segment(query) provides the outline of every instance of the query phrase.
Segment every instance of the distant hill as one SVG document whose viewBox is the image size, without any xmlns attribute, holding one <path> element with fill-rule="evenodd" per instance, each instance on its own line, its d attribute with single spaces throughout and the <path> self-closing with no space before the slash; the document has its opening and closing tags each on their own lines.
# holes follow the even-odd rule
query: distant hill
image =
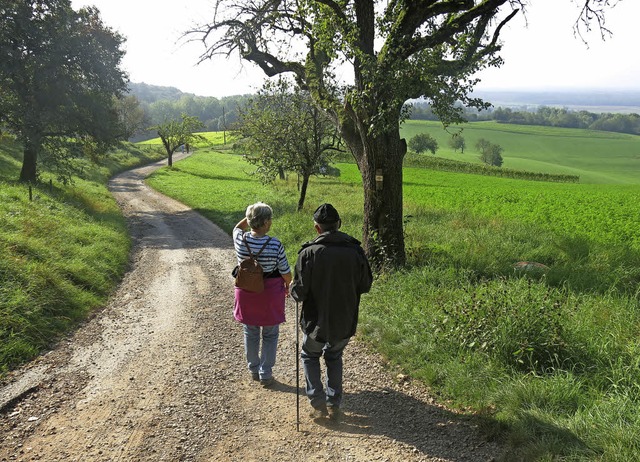
<svg viewBox="0 0 640 462">
<path fill-rule="evenodd" d="M 439 121 L 408 120 L 402 125 L 401 134 L 407 140 L 419 133 L 427 133 L 437 140 L 439 148 L 435 156 L 428 156 L 480 164 L 479 153 L 475 146 L 478 140 L 482 138 L 502 147 L 503 168 L 522 171 L 564 175 L 576 175 L 580 177 L 580 183 L 595 184 L 640 184 L 640 136 L 602 131 L 555 127 L 506 124 L 493 121 L 471 122 L 455 128 L 461 129 L 466 145 L 464 152 L 454 151 L 449 142 L 452 136 L 450 128 L 445 129 Z"/>
<path fill-rule="evenodd" d="M 597 113 L 607 112 L 632 113 L 640 113 L 640 90 L 569 90 L 565 91 L 555 90 L 544 91 L 534 90 L 475 90 L 473 95 L 492 103 L 494 107 L 517 108 L 532 108 L 543 106 L 563 107 L 575 110 L 586 110 Z M 184 96 L 198 96 L 191 93 L 185 93 L 175 87 L 169 87 L 131 82 L 129 86 L 131 94 L 135 95 L 140 101 L 149 104 L 162 100 L 171 101 L 178 101 Z"/>
<path fill-rule="evenodd" d="M 563 107 L 576 110 L 587 110 L 591 112 L 603 112 L 640 113 L 640 90 L 570 90 L 564 91 L 556 90 L 544 91 L 530 90 L 475 90 L 473 95 L 492 103 L 496 107 L 512 107 L 548 106 Z"/>
<path fill-rule="evenodd" d="M 129 93 L 137 97 L 139 101 L 147 104 L 151 104 L 160 101 L 176 102 L 186 97 L 198 100 L 219 101 L 244 101 L 249 95 L 237 95 L 222 97 L 202 96 L 191 93 L 184 92 L 175 87 L 167 86 L 160 86 L 143 83 L 129 82 Z"/>
<path fill-rule="evenodd" d="M 129 93 L 138 99 L 145 115 L 146 127 L 152 127 L 167 120 L 179 120 L 182 114 L 197 117 L 204 125 L 204 131 L 217 131 L 228 130 L 236 121 L 238 117 L 238 108 L 245 105 L 250 95 L 241 95 L 218 98 L 209 96 L 199 96 L 192 93 L 186 93 L 174 87 L 159 86 L 142 83 L 129 83 Z M 158 133 L 154 130 L 143 130 L 129 141 L 137 142 L 155 137 Z"/>
<path fill-rule="evenodd" d="M 177 88 L 152 85 L 144 83 L 139 83 L 129 82 L 129 92 L 136 97 L 142 102 L 148 103 L 150 104 L 162 100 L 175 101 L 179 100 L 183 95 L 191 95 L 183 92 Z"/>
</svg>

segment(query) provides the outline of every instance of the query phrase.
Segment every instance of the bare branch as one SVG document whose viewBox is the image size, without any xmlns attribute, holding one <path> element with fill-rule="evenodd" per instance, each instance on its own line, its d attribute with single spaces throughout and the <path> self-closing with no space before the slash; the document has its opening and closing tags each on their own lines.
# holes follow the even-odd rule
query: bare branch
<svg viewBox="0 0 640 462">
<path fill-rule="evenodd" d="M 605 26 L 605 16 L 604 12 L 605 8 L 614 8 L 619 2 L 619 0 L 583 0 L 584 4 L 581 9 L 580 13 L 573 26 L 575 36 L 578 36 L 588 47 L 588 41 L 583 37 L 582 27 L 586 33 L 591 32 L 594 21 L 597 25 L 600 33 L 602 41 L 614 34 Z"/>
</svg>

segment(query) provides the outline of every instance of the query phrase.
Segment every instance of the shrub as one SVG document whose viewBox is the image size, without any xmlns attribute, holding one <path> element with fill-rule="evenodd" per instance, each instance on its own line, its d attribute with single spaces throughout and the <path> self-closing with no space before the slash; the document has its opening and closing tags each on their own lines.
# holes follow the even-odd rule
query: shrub
<svg viewBox="0 0 640 462">
<path fill-rule="evenodd" d="M 456 153 L 458 149 L 459 150 L 463 153 L 466 146 L 466 144 L 465 140 L 463 136 L 459 134 L 455 134 L 450 138 L 449 143 L 449 145 Z"/>
<path fill-rule="evenodd" d="M 425 151 L 431 151 L 434 155 L 438 148 L 438 144 L 436 140 L 431 135 L 424 133 L 419 133 L 410 139 L 408 143 L 408 147 L 415 152 L 419 154 Z"/>
</svg>

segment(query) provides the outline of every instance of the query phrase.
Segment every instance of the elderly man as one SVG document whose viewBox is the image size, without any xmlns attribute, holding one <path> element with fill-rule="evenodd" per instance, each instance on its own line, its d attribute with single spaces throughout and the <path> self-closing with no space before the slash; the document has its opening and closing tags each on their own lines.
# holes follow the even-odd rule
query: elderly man
<svg viewBox="0 0 640 462">
<path fill-rule="evenodd" d="M 369 263 L 358 240 L 340 231 L 341 219 L 336 209 L 330 204 L 321 204 L 314 213 L 314 227 L 318 235 L 315 239 L 304 244 L 299 252 L 295 268 L 295 275 L 290 291 L 296 301 L 302 302 L 300 325 L 303 332 L 302 358 L 306 382 L 306 393 L 313 408 L 311 415 L 314 419 L 328 416 L 336 421 L 340 416 L 340 407 L 342 400 L 343 350 L 356 331 L 361 294 L 369 292 L 372 282 L 372 275 Z M 326 391 L 321 380 L 320 359 L 323 355 L 326 367 Z"/>
</svg>

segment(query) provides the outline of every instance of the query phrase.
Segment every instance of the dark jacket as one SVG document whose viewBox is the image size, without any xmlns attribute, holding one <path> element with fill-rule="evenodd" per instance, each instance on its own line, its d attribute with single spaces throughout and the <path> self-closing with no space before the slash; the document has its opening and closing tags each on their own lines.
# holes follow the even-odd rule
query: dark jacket
<svg viewBox="0 0 640 462">
<path fill-rule="evenodd" d="M 360 299 L 361 294 L 369 291 L 372 283 L 372 275 L 369 263 L 358 240 L 340 231 L 334 231 L 321 234 L 311 241 L 303 244 L 297 259 L 291 293 L 295 300 L 303 302 L 300 323 L 303 332 L 315 340 L 330 343 L 349 338 L 355 334 L 357 325 Z"/>
</svg>

